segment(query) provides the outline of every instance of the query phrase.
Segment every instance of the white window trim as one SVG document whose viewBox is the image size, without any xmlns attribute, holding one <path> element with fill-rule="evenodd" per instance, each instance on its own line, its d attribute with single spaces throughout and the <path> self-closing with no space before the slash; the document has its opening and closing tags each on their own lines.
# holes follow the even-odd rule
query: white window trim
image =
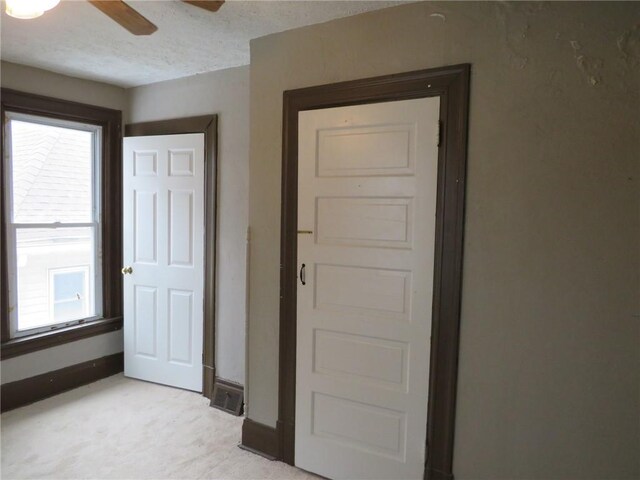
<svg viewBox="0 0 640 480">
<path fill-rule="evenodd" d="M 7 244 L 8 287 L 10 338 L 17 338 L 53 330 L 102 318 L 102 250 L 101 183 L 100 175 L 102 160 L 101 156 L 102 148 L 102 126 L 8 111 L 4 113 L 7 120 L 4 127 L 5 131 L 5 154 L 4 159 L 5 173 L 3 189 L 5 193 L 5 209 Z M 11 124 L 14 120 L 56 127 L 69 128 L 93 133 L 92 193 L 93 197 L 92 222 L 82 223 L 14 223 L 13 212 L 13 198 L 12 143 Z M 22 330 L 18 330 L 17 260 L 16 229 L 21 228 L 71 228 L 73 227 L 92 227 L 94 231 L 94 276 L 91 280 L 93 293 L 94 316 L 73 321 L 51 324 L 45 326 Z"/>
</svg>

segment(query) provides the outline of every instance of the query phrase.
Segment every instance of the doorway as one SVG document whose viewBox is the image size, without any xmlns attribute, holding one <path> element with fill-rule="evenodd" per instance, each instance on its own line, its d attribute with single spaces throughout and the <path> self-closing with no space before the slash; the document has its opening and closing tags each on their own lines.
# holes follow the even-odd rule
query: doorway
<svg viewBox="0 0 640 480">
<path fill-rule="evenodd" d="M 435 230 L 433 264 L 433 284 L 428 376 L 427 422 L 426 429 L 424 478 L 452 478 L 453 446 L 462 269 L 462 253 L 470 65 L 466 64 L 289 91 L 284 95 L 281 260 L 280 356 L 279 405 L 277 432 L 279 440 L 278 457 L 290 464 L 296 464 L 296 420 L 297 328 L 298 324 L 297 311 L 299 271 L 298 254 L 298 230 L 303 227 L 298 224 L 299 132 L 300 113 L 320 109 L 435 97 L 439 97 L 439 140 L 435 202 Z"/>
<path fill-rule="evenodd" d="M 125 137 L 136 137 L 196 134 L 204 134 L 204 242 L 203 337 L 202 375 L 202 392 L 205 397 L 212 398 L 215 375 L 215 285 L 217 210 L 217 114 L 201 116 L 131 124 L 125 126 Z"/>
</svg>

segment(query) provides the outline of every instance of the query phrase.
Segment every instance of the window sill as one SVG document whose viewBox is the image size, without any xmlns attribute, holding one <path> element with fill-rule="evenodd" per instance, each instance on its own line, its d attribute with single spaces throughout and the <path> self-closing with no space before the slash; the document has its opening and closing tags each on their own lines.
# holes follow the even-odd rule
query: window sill
<svg viewBox="0 0 640 480">
<path fill-rule="evenodd" d="M 116 318 L 100 319 L 80 324 L 9 340 L 0 345 L 0 359 L 3 360 L 45 349 L 82 339 L 122 329 L 122 317 L 114 317 Z"/>
</svg>

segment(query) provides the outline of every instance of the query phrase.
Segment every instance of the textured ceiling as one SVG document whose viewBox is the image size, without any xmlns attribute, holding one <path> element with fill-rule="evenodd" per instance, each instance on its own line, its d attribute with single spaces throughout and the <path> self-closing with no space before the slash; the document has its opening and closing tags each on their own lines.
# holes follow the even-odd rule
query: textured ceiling
<svg viewBox="0 0 640 480">
<path fill-rule="evenodd" d="M 264 1 L 228 0 L 217 13 L 212 13 L 176 0 L 139 0 L 127 2 L 160 28 L 151 36 L 137 37 L 129 33 L 98 10 L 83 0 L 64 0 L 60 5 L 35 20 L 17 20 L 2 12 L 1 29 L 1 56 L 3 60 L 41 68 L 78 77 L 101 81 L 125 87 L 135 86 L 248 64 L 249 60 L 249 40 L 269 34 L 404 3 L 397 1 Z"/>
</svg>

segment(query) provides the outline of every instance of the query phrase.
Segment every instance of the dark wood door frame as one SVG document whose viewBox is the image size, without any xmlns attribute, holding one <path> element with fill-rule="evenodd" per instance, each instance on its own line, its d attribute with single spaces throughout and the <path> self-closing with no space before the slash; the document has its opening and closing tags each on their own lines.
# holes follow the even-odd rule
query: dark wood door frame
<svg viewBox="0 0 640 480">
<path fill-rule="evenodd" d="M 283 131 L 280 322 L 279 363 L 279 410 L 277 432 L 279 440 L 278 457 L 289 464 L 294 465 L 295 433 L 296 355 L 297 224 L 298 112 L 305 110 L 440 96 L 441 139 L 438 162 L 438 180 L 431 350 L 429 386 L 427 437 L 427 455 L 424 478 L 429 479 L 452 479 L 453 447 L 456 397 L 463 245 L 464 211 L 470 64 L 459 65 L 293 90 L 284 92 Z"/>
<path fill-rule="evenodd" d="M 215 374 L 215 282 L 217 231 L 217 114 L 203 116 L 139 123 L 125 125 L 125 137 L 198 133 L 203 133 L 205 137 L 205 239 L 204 247 L 205 259 L 204 270 L 205 274 L 204 285 L 203 376 L 203 395 L 208 398 L 212 398 Z"/>
</svg>

